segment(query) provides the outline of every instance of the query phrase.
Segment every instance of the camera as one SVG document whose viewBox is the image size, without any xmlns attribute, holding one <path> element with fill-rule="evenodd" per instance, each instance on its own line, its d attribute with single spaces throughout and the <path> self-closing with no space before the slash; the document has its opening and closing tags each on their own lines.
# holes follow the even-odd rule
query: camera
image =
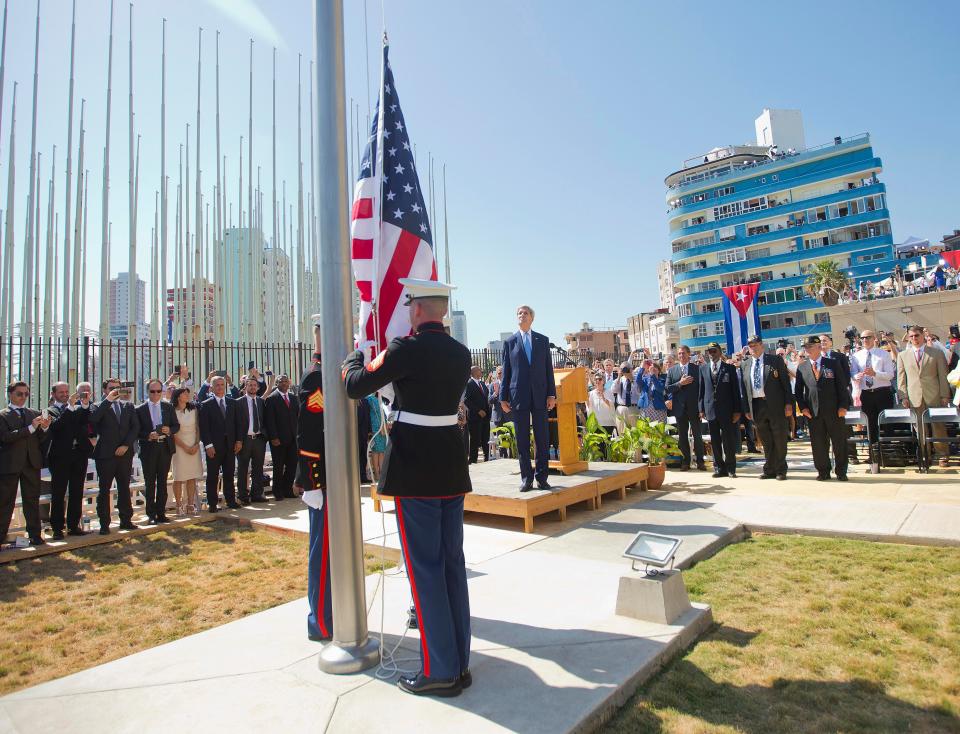
<svg viewBox="0 0 960 734">
<path fill-rule="evenodd" d="M 855 325 L 850 325 L 844 330 L 843 334 L 846 339 L 852 341 L 859 336 L 859 332 Z"/>
<path fill-rule="evenodd" d="M 789 345 L 789 341 L 786 339 L 779 339 L 777 342 L 777 347 L 779 348 L 786 349 Z"/>
</svg>

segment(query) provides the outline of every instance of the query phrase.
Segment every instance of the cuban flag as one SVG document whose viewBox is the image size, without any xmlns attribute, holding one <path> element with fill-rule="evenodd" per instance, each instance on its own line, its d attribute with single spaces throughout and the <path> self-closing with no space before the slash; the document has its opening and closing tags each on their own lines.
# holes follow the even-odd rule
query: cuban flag
<svg viewBox="0 0 960 734">
<path fill-rule="evenodd" d="M 723 310 L 728 354 L 734 354 L 746 346 L 750 336 L 755 334 L 761 336 L 759 315 L 756 303 L 756 299 L 760 286 L 758 282 L 723 287 Z"/>
</svg>

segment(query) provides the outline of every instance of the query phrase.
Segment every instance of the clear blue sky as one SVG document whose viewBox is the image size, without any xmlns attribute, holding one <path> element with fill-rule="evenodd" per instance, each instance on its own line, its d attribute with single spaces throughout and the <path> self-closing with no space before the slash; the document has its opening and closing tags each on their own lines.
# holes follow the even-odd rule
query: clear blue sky
<svg viewBox="0 0 960 734">
<path fill-rule="evenodd" d="M 808 145 L 868 130 L 884 163 L 895 240 L 912 234 L 936 240 L 960 224 L 956 182 L 960 76 L 954 56 L 960 5 L 926 0 L 855 5 L 816 1 L 797 6 L 746 2 L 702 3 L 446 2 L 385 2 L 393 67 L 407 123 L 424 171 L 427 150 L 447 166 L 452 274 L 475 348 L 514 326 L 514 306 L 523 301 L 537 308 L 536 328 L 558 342 L 584 320 L 596 326 L 625 324 L 628 315 L 657 306 L 655 263 L 669 254 L 662 179 L 689 157 L 718 145 L 751 141 L 754 117 L 765 107 L 800 108 L 804 115 Z M 158 165 L 159 9 L 168 17 L 168 171 L 175 178 L 177 145 L 196 113 L 196 26 L 204 25 L 204 102 L 202 132 L 205 190 L 213 181 L 212 30 L 221 28 L 224 145 L 234 189 L 239 136 L 246 133 L 248 37 L 256 41 L 254 152 L 269 202 L 270 47 L 279 45 L 278 121 L 283 125 L 278 167 L 292 195 L 296 168 L 296 53 L 304 51 L 304 81 L 312 48 L 309 1 L 171 0 L 135 6 L 135 108 L 145 147 L 141 154 L 140 270 L 145 272 Z M 80 0 L 77 94 L 88 98 L 88 163 L 92 169 L 90 243 L 98 243 L 107 0 Z M 58 208 L 62 208 L 69 4 L 66 0 L 44 0 L 39 142 L 47 166 L 50 145 L 58 142 Z M 0 175 L 5 181 L 10 97 L 13 80 L 18 80 L 18 200 L 27 188 L 33 8 L 27 0 L 11 2 Z M 123 232 L 126 225 L 127 5 L 118 2 L 115 47 L 111 217 L 114 221 L 113 273 L 127 268 Z M 347 94 L 367 105 L 363 2 L 347 0 Z M 376 97 L 381 3 L 368 1 L 371 99 Z M 23 217 L 17 218 L 17 239 L 22 247 Z"/>
</svg>

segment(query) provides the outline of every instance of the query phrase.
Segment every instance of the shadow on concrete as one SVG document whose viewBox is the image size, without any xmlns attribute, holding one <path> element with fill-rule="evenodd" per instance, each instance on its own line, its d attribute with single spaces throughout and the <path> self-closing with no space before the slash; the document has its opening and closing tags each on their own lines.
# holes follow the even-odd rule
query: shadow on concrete
<svg viewBox="0 0 960 734">
<path fill-rule="evenodd" d="M 881 684 L 866 680 L 833 681 L 776 679 L 769 685 L 738 686 L 717 682 L 689 660 L 683 659 L 673 664 L 644 690 L 642 700 L 633 699 L 610 723 L 605 731 L 652 734 L 664 731 L 663 722 L 654 709 L 637 706 L 644 700 L 659 708 L 668 708 L 712 725 L 748 734 L 768 734 L 772 732 L 861 732 L 868 734 L 911 732 L 960 732 L 960 719 L 944 709 L 919 707 L 889 695 Z"/>
</svg>

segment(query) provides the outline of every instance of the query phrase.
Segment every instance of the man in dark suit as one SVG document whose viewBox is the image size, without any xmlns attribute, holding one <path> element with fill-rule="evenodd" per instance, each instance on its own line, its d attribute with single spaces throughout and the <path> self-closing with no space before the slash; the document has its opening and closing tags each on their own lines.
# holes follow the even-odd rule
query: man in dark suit
<svg viewBox="0 0 960 734">
<path fill-rule="evenodd" d="M 682 344 L 678 350 L 678 362 L 668 370 L 665 387 L 667 399 L 671 401 L 671 412 L 676 419 L 679 447 L 683 457 L 680 471 L 688 471 L 691 466 L 691 454 L 689 436 L 692 427 L 696 465 L 699 471 L 705 470 L 704 455 L 704 445 L 700 427 L 699 391 L 700 387 L 699 368 L 690 361 L 690 348 Z"/>
<path fill-rule="evenodd" d="M 831 334 L 820 334 L 822 356 L 835 361 L 838 370 L 841 374 L 841 379 L 850 397 L 849 405 L 853 405 L 852 396 L 852 371 L 850 357 L 843 352 L 834 348 L 834 343 Z M 853 440 L 853 426 L 845 426 L 845 431 L 847 438 L 847 456 L 850 463 L 859 464 L 856 445 Z"/>
<path fill-rule="evenodd" d="M 300 407 L 296 396 L 289 393 L 291 383 L 288 375 L 282 373 L 277 380 L 277 390 L 264 399 L 264 419 L 266 435 L 269 441 L 273 467 L 272 487 L 275 500 L 293 497 L 293 485 L 297 468 L 297 425 Z"/>
<path fill-rule="evenodd" d="M 264 496 L 263 469 L 266 441 L 264 421 L 264 399 L 258 395 L 259 385 L 257 380 L 249 377 L 243 382 L 244 394 L 235 401 L 235 445 L 240 447 L 237 453 L 237 491 L 241 505 L 268 502 Z M 249 488 L 247 482 L 249 473 L 250 481 Z"/>
<path fill-rule="evenodd" d="M 736 452 L 739 439 L 739 423 L 742 407 L 741 393 L 736 368 L 724 360 L 720 345 L 714 341 L 707 346 L 708 357 L 700 367 L 699 382 L 699 409 L 702 419 L 708 420 L 715 466 L 713 478 L 728 477 L 736 477 Z"/>
<path fill-rule="evenodd" d="M 556 391 L 548 338 L 531 330 L 535 312 L 526 304 L 517 308 L 518 331 L 504 342 L 502 361 L 504 370 L 501 391 L 501 405 L 505 413 L 510 413 L 515 426 L 522 481 L 520 492 L 532 491 L 535 477 L 540 489 L 548 489 L 549 436 L 547 414 L 556 405 Z M 536 449 L 536 469 L 531 468 L 529 431 L 532 423 Z"/>
<path fill-rule="evenodd" d="M 236 500 L 234 481 L 235 457 L 242 445 L 236 439 L 236 408 L 234 400 L 226 397 L 226 379 L 216 375 L 211 382 L 211 396 L 201 404 L 199 411 L 200 438 L 207 456 L 206 485 L 207 502 L 209 511 L 213 513 L 218 511 L 218 497 L 217 484 L 222 472 L 224 496 L 228 507 L 235 509 L 240 507 Z"/>
<path fill-rule="evenodd" d="M 86 534 L 80 526 L 81 520 L 84 485 L 89 457 L 93 449 L 90 439 L 89 412 L 92 389 L 89 383 L 82 383 L 77 386 L 77 393 L 70 395 L 68 383 L 58 382 L 51 387 L 52 403 L 48 410 L 51 420 L 46 448 L 47 462 L 51 477 L 51 501 L 50 520 L 54 540 L 63 540 L 65 525 L 68 535 L 80 536 Z"/>
<path fill-rule="evenodd" d="M 18 381 L 7 386 L 8 407 L 0 412 L 0 543 L 5 541 L 14 509 L 18 485 L 21 495 L 23 512 L 26 522 L 30 543 L 34 545 L 44 545 L 39 507 L 41 466 L 43 461 L 41 444 L 50 425 L 50 419 L 44 417 L 37 411 L 25 406 L 29 395 L 29 387 L 26 382 Z"/>
<path fill-rule="evenodd" d="M 108 535 L 112 513 L 110 491 L 115 479 L 117 488 L 117 504 L 120 520 L 120 530 L 131 530 L 136 528 L 132 521 L 133 511 L 130 492 L 130 482 L 135 443 L 139 432 L 139 421 L 133 405 L 130 401 L 130 387 L 122 388 L 119 380 L 112 378 L 104 382 L 105 397 L 91 412 L 89 420 L 98 437 L 94 452 L 99 484 L 97 507 L 101 535 Z"/>
<path fill-rule="evenodd" d="M 789 418 L 793 413 L 793 394 L 787 369 L 781 356 L 765 353 L 763 342 L 759 336 L 753 335 L 747 340 L 751 355 L 742 365 L 743 412 L 753 423 L 762 442 L 765 461 L 761 478 L 785 480 L 787 472 L 786 454 L 789 435 Z"/>
<path fill-rule="evenodd" d="M 179 431 L 179 425 L 174 408 L 169 402 L 161 400 L 164 387 L 160 379 L 152 379 L 147 384 L 148 400 L 136 408 L 140 428 L 139 433 L 139 449 L 145 484 L 144 494 L 149 525 L 170 522 L 165 513 L 167 502 L 167 479 L 173 454 L 176 450 L 173 435 Z"/>
<path fill-rule="evenodd" d="M 818 473 L 817 479 L 821 481 L 829 480 L 831 471 L 830 448 L 832 443 L 835 461 L 834 471 L 838 480 L 847 481 L 847 457 L 845 415 L 850 403 L 850 398 L 843 372 L 836 361 L 822 355 L 820 337 L 810 336 L 806 344 L 808 359 L 798 366 L 795 388 L 795 398 L 800 411 L 808 420 L 814 463 Z"/>
<path fill-rule="evenodd" d="M 482 372 L 479 366 L 475 365 L 471 367 L 471 378 L 466 385 L 464 401 L 467 411 L 468 428 L 470 445 L 469 452 L 469 463 L 478 463 L 478 450 L 482 449 L 484 460 L 489 461 L 490 416 L 489 411 L 490 401 L 489 390 L 482 380 Z"/>
</svg>

